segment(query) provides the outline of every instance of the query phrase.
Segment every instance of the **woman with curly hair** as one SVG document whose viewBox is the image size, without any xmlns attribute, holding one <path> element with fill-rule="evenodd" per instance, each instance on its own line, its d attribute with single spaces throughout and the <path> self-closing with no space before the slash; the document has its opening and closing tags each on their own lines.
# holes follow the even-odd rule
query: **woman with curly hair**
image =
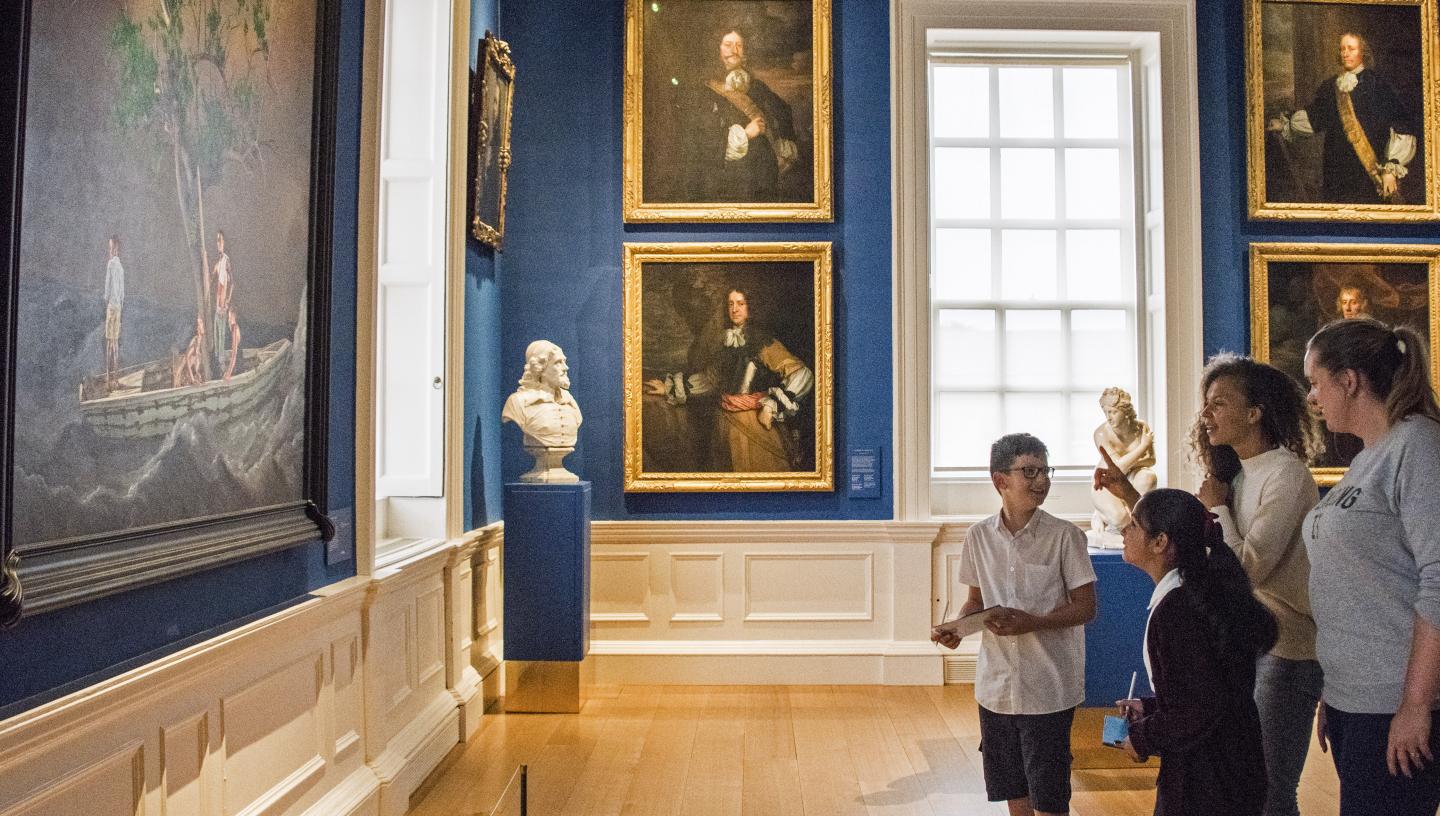
<svg viewBox="0 0 1440 816">
<path fill-rule="evenodd" d="M 1259 816 L 1264 805 L 1266 782 L 1259 717 L 1254 700 L 1256 658 L 1274 645 L 1278 629 L 1273 615 L 1253 595 L 1249 579 L 1213 517 L 1192 494 L 1168 487 L 1146 494 L 1135 507 L 1131 523 L 1124 528 L 1124 560 L 1145 571 L 1156 583 L 1146 627 L 1144 658 L 1154 696 L 1118 701 L 1130 722 L 1129 735 L 1121 746 L 1138 762 L 1154 755 L 1161 757 L 1155 813 L 1159 816 Z"/>
<path fill-rule="evenodd" d="M 1318 501 L 1318 490 L 1306 463 L 1318 453 L 1319 436 L 1301 388 L 1290 376 L 1269 365 L 1240 355 L 1225 353 L 1212 357 L 1201 375 L 1203 408 L 1189 437 L 1193 455 L 1207 473 L 1197 497 L 1217 517 L 1224 539 L 1245 569 L 1257 597 L 1276 618 L 1280 634 L 1272 649 L 1260 656 L 1256 669 L 1255 700 L 1259 712 L 1268 780 L 1265 816 L 1298 816 L 1297 788 L 1309 748 L 1309 734 L 1324 681 L 1315 650 L 1316 631 L 1307 588 L 1310 567 L 1301 533 L 1303 518 Z"/>
</svg>

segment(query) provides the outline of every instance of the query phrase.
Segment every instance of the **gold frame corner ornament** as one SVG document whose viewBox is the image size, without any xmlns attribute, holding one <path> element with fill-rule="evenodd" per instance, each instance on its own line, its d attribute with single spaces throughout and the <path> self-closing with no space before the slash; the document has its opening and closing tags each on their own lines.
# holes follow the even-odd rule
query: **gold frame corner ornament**
<svg viewBox="0 0 1440 816">
<path fill-rule="evenodd" d="M 1427 268 L 1430 374 L 1432 386 L 1440 385 L 1440 244 L 1346 244 L 1303 242 L 1257 242 L 1249 244 L 1250 354 L 1257 361 L 1270 362 L 1269 267 L 1270 263 L 1318 263 L 1425 264 Z M 1320 487 L 1332 487 L 1347 473 L 1348 467 L 1310 467 L 1311 472 Z"/>
<path fill-rule="evenodd" d="M 515 69 L 508 42 L 499 39 L 487 30 L 479 42 L 478 66 L 477 75 L 472 87 L 470 114 L 472 122 L 471 133 L 474 168 L 470 187 L 471 207 L 471 233 L 476 240 L 499 251 L 503 246 L 508 171 L 511 161 L 511 124 L 513 108 Z M 493 138 L 498 140 L 496 163 L 498 177 L 491 182 L 498 185 L 496 224 L 486 223 L 481 214 L 482 191 L 487 181 L 481 159 Z M 500 131 L 499 135 L 489 133 L 485 107 L 489 81 L 504 82 L 503 103 L 496 119 Z"/>
<path fill-rule="evenodd" d="M 646 202 L 643 193 L 643 92 L 644 14 L 648 0 L 625 0 L 625 62 L 623 104 L 622 220 L 627 223 L 705 222 L 834 222 L 834 210 L 832 48 L 831 0 L 809 0 L 812 13 L 812 58 L 811 62 L 813 135 L 812 200 L 799 202 Z"/>
<path fill-rule="evenodd" d="M 834 373 L 833 350 L 832 243 L 820 242 L 727 243 L 625 243 L 623 266 L 624 292 L 623 375 L 625 433 L 623 491 L 628 492 L 739 492 L 834 491 L 835 483 L 833 432 Z M 650 472 L 644 471 L 642 413 L 643 388 L 642 349 L 643 340 L 642 283 L 645 264 L 741 264 L 758 262 L 810 262 L 813 270 L 814 362 L 815 469 L 807 471 L 749 473 L 721 472 Z"/>
<path fill-rule="evenodd" d="M 1440 220 L 1440 123 L 1440 75 L 1437 71 L 1437 0 L 1304 0 L 1308 3 L 1340 5 L 1408 6 L 1418 8 L 1420 17 L 1421 67 L 1422 109 L 1420 113 L 1425 199 L 1423 204 L 1366 204 L 1307 202 L 1273 202 L 1267 200 L 1265 163 L 1266 133 L 1263 58 L 1263 6 L 1296 3 L 1300 0 L 1246 0 L 1244 25 L 1245 36 L 1246 142 L 1247 209 L 1251 220 L 1370 222 L 1423 222 Z"/>
</svg>

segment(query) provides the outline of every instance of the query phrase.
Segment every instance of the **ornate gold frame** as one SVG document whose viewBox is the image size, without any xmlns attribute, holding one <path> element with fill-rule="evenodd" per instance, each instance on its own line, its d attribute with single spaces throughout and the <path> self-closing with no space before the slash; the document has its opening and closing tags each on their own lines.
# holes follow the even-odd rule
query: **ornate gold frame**
<svg viewBox="0 0 1440 816">
<path fill-rule="evenodd" d="M 471 232 L 477 240 L 497 250 L 501 249 L 503 241 L 508 170 L 511 160 L 510 142 L 515 70 L 508 43 L 497 38 L 487 30 L 479 42 L 478 75 L 472 86 L 470 113 L 473 124 L 471 130 L 474 149 L 471 191 Z M 503 82 L 503 109 L 498 112 L 499 134 L 489 134 L 484 103 L 487 98 L 488 82 Z M 485 222 L 480 211 L 483 187 L 488 183 L 497 184 L 497 216 L 493 225 Z M 496 162 L 499 177 L 488 181 L 480 161 L 492 139 L 498 139 L 498 152 Z"/>
<path fill-rule="evenodd" d="M 643 133 L 643 63 L 644 31 L 642 11 L 651 4 L 645 0 L 626 0 L 626 34 L 623 127 L 623 220 L 627 222 L 821 222 L 834 221 L 832 151 L 833 108 L 831 81 L 831 0 L 812 0 L 812 112 L 814 124 L 813 173 L 814 199 L 809 202 L 735 202 L 652 203 L 643 201 L 642 137 Z"/>
<path fill-rule="evenodd" d="M 1436 0 L 1247 0 L 1245 17 L 1246 42 L 1247 150 L 1247 180 L 1249 216 L 1253 219 L 1370 222 L 1400 222 L 1440 220 L 1440 147 L 1436 140 L 1440 113 L 1437 109 L 1437 76 L 1436 65 L 1437 11 Z M 1421 113 L 1426 199 L 1425 204 L 1367 204 L 1287 203 L 1266 201 L 1265 146 L 1265 112 L 1261 18 L 1262 4 L 1301 3 L 1313 4 L 1409 6 L 1419 8 L 1422 43 L 1422 88 L 1426 89 Z"/>
<path fill-rule="evenodd" d="M 833 418 L 834 374 L 833 370 L 832 251 L 830 242 L 796 242 L 792 243 L 625 243 L 624 248 L 624 393 L 625 427 L 624 490 L 628 492 L 676 492 L 832 491 L 834 487 Z M 641 415 L 643 394 L 642 349 L 643 328 L 642 301 L 642 278 L 645 264 L 676 263 L 739 264 L 762 262 L 798 262 L 813 263 L 814 329 L 815 346 L 813 354 L 816 466 L 813 471 L 720 474 L 713 472 L 645 472 L 643 468 Z"/>
<path fill-rule="evenodd" d="M 1257 360 L 1268 362 L 1270 343 L 1269 296 L 1269 266 L 1270 262 L 1291 263 L 1422 263 L 1427 264 L 1430 353 L 1432 384 L 1440 384 L 1440 245 L 1279 243 L 1251 243 L 1250 248 L 1250 337 L 1251 356 Z M 1348 469 L 1343 467 L 1310 468 L 1318 485 L 1328 487 L 1338 483 Z"/>
</svg>

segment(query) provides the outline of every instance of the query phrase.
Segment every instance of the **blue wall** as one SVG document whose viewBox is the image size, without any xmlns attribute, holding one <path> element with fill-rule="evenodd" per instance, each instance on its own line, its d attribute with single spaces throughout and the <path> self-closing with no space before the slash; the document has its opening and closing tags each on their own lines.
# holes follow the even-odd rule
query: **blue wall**
<svg viewBox="0 0 1440 816">
<path fill-rule="evenodd" d="M 363 0 L 340 0 L 342 17 L 337 119 L 331 327 L 331 383 L 329 437 L 329 508 L 337 523 L 337 533 L 353 557 L 330 567 L 325 564 L 326 545 L 320 541 L 232 565 L 25 619 L 14 629 L 0 633 L 0 719 L 244 623 L 264 612 L 293 602 L 312 590 L 354 575 L 354 329 L 360 91 Z"/>
<path fill-rule="evenodd" d="M 875 0 L 835 0 L 833 14 L 836 218 L 832 224 L 678 225 L 624 225 L 621 214 L 624 3 L 619 0 L 534 0 L 506 8 L 504 33 L 518 62 L 504 271 L 500 278 L 502 383 L 518 378 L 525 345 L 537 338 L 549 338 L 564 347 L 571 366 L 572 391 L 585 413 L 578 446 L 566 466 L 594 484 L 594 518 L 754 518 L 859 519 L 892 517 L 892 487 L 887 463 L 881 499 L 849 499 L 845 491 L 847 450 L 852 447 L 881 448 L 888 463 L 892 436 L 891 357 L 891 268 L 889 4 Z M 623 462 L 622 244 L 626 241 L 737 241 L 809 240 L 834 242 L 836 492 L 831 493 L 625 494 L 621 491 Z M 511 481 L 530 466 L 514 428 L 503 429 L 503 476 Z"/>
<path fill-rule="evenodd" d="M 500 324 L 500 291 L 497 281 L 503 256 L 468 236 L 466 253 L 464 350 L 465 368 L 463 414 L 464 500 L 464 524 L 467 531 L 501 519 L 501 495 L 500 412 L 504 398 L 501 387 Z M 500 30 L 498 0 L 472 0 L 470 33 L 470 64 L 473 70 L 477 63 L 477 43 L 487 30 L 504 39 Z"/>
<path fill-rule="evenodd" d="M 1288 223 L 1249 220 L 1247 214 L 1245 153 L 1244 0 L 1200 0 L 1197 4 L 1198 77 L 1201 161 L 1203 250 L 1204 338 L 1206 356 L 1220 350 L 1249 352 L 1248 246 L 1253 241 L 1405 242 L 1431 243 L 1439 237 L 1435 225 Z"/>
</svg>

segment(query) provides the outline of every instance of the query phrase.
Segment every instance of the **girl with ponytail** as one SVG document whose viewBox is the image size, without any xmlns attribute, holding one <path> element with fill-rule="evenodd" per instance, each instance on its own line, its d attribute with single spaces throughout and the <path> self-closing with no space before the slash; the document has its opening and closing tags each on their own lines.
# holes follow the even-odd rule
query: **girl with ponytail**
<svg viewBox="0 0 1440 816">
<path fill-rule="evenodd" d="M 1315 628 L 1307 588 L 1309 565 L 1300 529 L 1305 516 L 1320 498 L 1308 465 L 1320 451 L 1319 435 L 1299 383 L 1282 371 L 1248 357 L 1223 352 L 1211 359 L 1202 373 L 1201 392 L 1204 406 L 1191 433 L 1191 450 L 1207 475 L 1196 496 L 1217 518 L 1225 540 L 1250 577 L 1256 596 L 1276 618 L 1280 636 L 1271 650 L 1258 658 L 1254 698 L 1260 715 L 1267 776 L 1265 816 L 1299 816 L 1297 790 L 1310 744 L 1310 731 L 1322 685 L 1322 672 L 1315 653 Z"/>
<path fill-rule="evenodd" d="M 1322 750 L 1331 749 L 1341 786 L 1340 815 L 1434 816 L 1440 803 L 1440 626 L 1440 411 L 1431 382 L 1431 368 L 1425 339 L 1413 328 L 1388 326 L 1370 318 L 1329 323 L 1309 340 L 1304 364 L 1310 395 L 1330 432 L 1356 434 L 1365 445 L 1343 478 L 1308 515 L 1302 529 L 1311 567 L 1309 589 L 1317 632 L 1316 651 L 1324 673 L 1324 698 L 1315 725 Z"/>
<path fill-rule="evenodd" d="M 1158 489 L 1140 499 L 1124 532 L 1124 560 L 1144 570 L 1156 583 L 1146 627 L 1144 658 L 1154 696 L 1118 701 L 1130 722 L 1129 736 L 1123 746 L 1137 762 L 1157 754 L 1160 758 L 1156 816 L 1199 816 L 1203 814 L 1259 815 L 1264 807 L 1266 779 L 1259 718 L 1254 699 L 1256 658 L 1270 649 L 1278 636 L 1274 616 L 1252 595 L 1251 584 L 1239 560 L 1225 542 L 1219 524 L 1195 496 L 1177 489 Z"/>
</svg>

